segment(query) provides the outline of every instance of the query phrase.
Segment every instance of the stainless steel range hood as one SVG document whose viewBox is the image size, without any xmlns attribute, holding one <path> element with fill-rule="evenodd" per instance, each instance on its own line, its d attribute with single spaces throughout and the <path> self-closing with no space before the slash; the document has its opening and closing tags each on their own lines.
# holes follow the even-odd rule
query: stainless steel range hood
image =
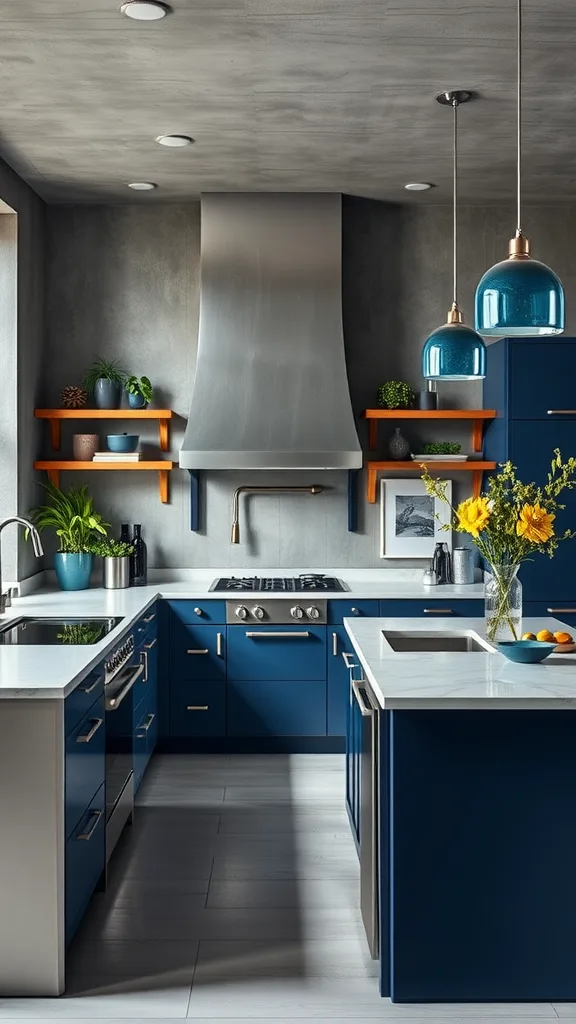
<svg viewBox="0 0 576 1024">
<path fill-rule="evenodd" d="M 201 207 L 201 283 L 199 344 L 190 415 L 180 456 L 180 466 L 189 469 L 343 469 L 361 467 L 362 457 L 349 396 L 344 350 L 341 303 L 341 196 L 336 194 L 219 194 L 203 195 Z"/>
</svg>

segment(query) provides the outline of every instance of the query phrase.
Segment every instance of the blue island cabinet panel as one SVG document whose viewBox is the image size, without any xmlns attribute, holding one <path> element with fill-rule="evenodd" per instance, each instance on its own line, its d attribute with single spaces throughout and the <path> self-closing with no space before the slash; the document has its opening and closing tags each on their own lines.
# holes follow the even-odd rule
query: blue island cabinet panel
<svg viewBox="0 0 576 1024">
<path fill-rule="evenodd" d="M 103 784 L 89 803 L 66 843 L 65 854 L 65 918 L 66 944 L 70 942 L 81 920 L 88 903 L 102 876 L 105 868 L 105 833 L 106 815 L 105 788 Z"/>
</svg>

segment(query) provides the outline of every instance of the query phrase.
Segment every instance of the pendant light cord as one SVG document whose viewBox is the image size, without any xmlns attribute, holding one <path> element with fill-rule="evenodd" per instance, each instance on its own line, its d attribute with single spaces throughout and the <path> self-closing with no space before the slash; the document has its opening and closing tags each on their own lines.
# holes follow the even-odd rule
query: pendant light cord
<svg viewBox="0 0 576 1024">
<path fill-rule="evenodd" d="M 516 233 L 518 237 L 522 234 L 521 225 L 521 149 L 522 145 L 521 120 L 522 60 L 521 36 L 522 34 L 522 13 L 521 0 L 517 0 L 517 228 Z"/>
<path fill-rule="evenodd" d="M 452 102 L 454 115 L 453 122 L 453 303 L 457 307 L 457 152 L 457 117 L 458 101 L 454 95 Z"/>
</svg>

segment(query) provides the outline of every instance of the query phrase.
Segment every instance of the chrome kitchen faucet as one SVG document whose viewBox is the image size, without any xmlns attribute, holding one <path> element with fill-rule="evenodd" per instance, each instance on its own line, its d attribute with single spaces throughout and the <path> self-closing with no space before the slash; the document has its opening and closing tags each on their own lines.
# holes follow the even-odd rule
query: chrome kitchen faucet
<svg viewBox="0 0 576 1024">
<path fill-rule="evenodd" d="M 16 515 L 5 519 L 0 524 L 0 614 L 4 613 L 6 609 L 11 603 L 10 593 L 6 594 L 4 592 L 2 577 L 1 552 L 1 534 L 5 527 L 12 523 L 18 523 L 30 531 L 35 556 L 38 558 L 43 556 L 44 552 L 39 533 L 36 528 L 31 522 L 24 518 Z"/>
</svg>

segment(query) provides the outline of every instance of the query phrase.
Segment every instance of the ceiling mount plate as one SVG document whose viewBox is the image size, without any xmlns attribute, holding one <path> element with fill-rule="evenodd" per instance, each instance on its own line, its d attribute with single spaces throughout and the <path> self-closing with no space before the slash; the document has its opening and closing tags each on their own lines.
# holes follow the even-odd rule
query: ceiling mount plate
<svg viewBox="0 0 576 1024">
<path fill-rule="evenodd" d="M 455 103 L 459 106 L 477 98 L 477 94 L 469 90 L 450 90 L 441 93 L 436 96 L 436 100 L 441 104 L 451 106 Z"/>
</svg>

